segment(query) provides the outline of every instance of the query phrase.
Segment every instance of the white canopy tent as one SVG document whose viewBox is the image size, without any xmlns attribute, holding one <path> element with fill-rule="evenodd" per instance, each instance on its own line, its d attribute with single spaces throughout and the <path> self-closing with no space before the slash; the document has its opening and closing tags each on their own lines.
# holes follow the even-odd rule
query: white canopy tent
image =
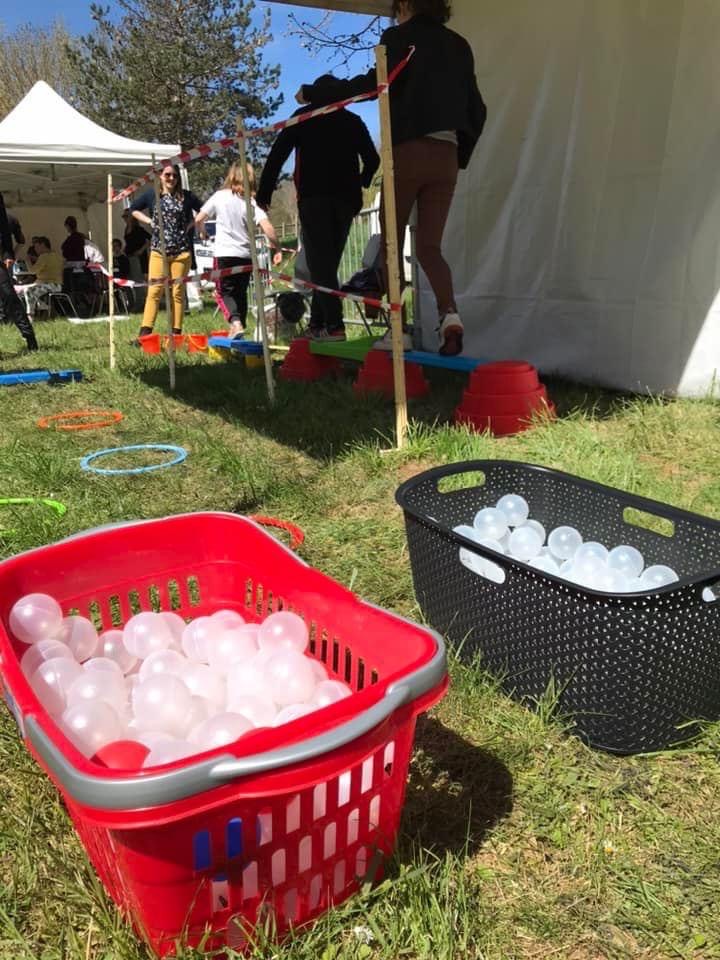
<svg viewBox="0 0 720 960">
<path fill-rule="evenodd" d="M 114 187 L 118 189 L 128 184 L 151 166 L 153 153 L 160 160 L 180 152 L 178 144 L 159 144 L 132 140 L 105 129 L 83 116 L 43 81 L 38 81 L 28 93 L 0 123 L 0 191 L 4 196 L 6 206 L 16 214 L 22 225 L 26 238 L 33 234 L 46 234 L 57 248 L 64 238 L 63 221 L 68 214 L 76 215 L 80 228 L 90 232 L 104 251 L 106 244 L 106 218 L 107 174 L 112 173 Z M 119 204 L 113 210 L 115 236 L 122 234 Z"/>
<path fill-rule="evenodd" d="M 710 391 L 720 368 L 720 21 L 720 4 L 715 0 L 454 0 L 450 26 L 466 36 L 474 49 L 479 86 L 488 105 L 488 124 L 468 170 L 461 174 L 445 237 L 445 252 L 453 269 L 460 309 L 466 323 L 466 354 L 494 358 L 524 358 L 544 371 L 617 388 L 697 395 Z M 306 6 L 364 13 L 389 13 L 390 0 L 289 0 Z M 427 345 L 435 322 L 433 301 L 425 285 L 421 304 Z"/>
</svg>

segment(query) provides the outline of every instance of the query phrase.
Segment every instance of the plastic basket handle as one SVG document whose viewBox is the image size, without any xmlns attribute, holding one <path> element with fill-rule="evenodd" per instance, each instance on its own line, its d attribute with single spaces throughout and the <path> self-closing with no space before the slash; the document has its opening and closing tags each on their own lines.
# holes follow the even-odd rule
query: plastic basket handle
<svg viewBox="0 0 720 960">
<path fill-rule="evenodd" d="M 447 673 L 445 645 L 441 637 L 433 631 L 427 631 L 433 634 L 437 644 L 436 653 L 429 663 L 388 687 L 383 699 L 356 717 L 327 732 L 295 744 L 241 758 L 225 755 L 162 773 L 122 778 L 97 777 L 78 771 L 53 742 L 35 715 L 27 715 L 23 720 L 24 732 L 30 746 L 62 787 L 74 800 L 86 806 L 109 810 L 129 810 L 162 805 L 194 795 L 241 777 L 267 773 L 330 753 L 359 738 L 383 722 L 398 708 L 417 699 L 442 683 Z"/>
</svg>

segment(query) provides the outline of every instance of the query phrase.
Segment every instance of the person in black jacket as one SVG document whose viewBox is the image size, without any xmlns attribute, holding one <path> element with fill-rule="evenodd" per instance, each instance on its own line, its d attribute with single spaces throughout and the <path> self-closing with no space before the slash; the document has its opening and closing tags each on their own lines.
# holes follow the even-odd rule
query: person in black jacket
<svg viewBox="0 0 720 960">
<path fill-rule="evenodd" d="M 0 269 L 0 308 L 5 316 L 14 323 L 25 340 L 29 351 L 37 350 L 38 346 L 32 324 L 27 315 L 24 305 L 15 291 L 10 270 L 15 259 L 13 237 L 2 194 L 0 194 L 0 244 L 1 248 Z"/>
<path fill-rule="evenodd" d="M 462 351 L 463 331 L 454 296 L 451 271 L 442 255 L 441 244 L 459 169 L 466 168 L 485 122 L 486 108 L 477 86 L 472 49 L 463 37 L 444 26 L 451 14 L 450 4 L 444 0 L 393 0 L 393 13 L 398 23 L 384 32 L 380 42 L 386 46 L 390 72 L 406 57 L 412 45 L 415 49 L 411 59 L 390 87 L 390 98 L 399 252 L 413 205 L 418 202 L 417 255 L 435 294 L 439 319 L 439 353 L 452 356 Z M 295 97 L 299 102 L 328 103 L 373 91 L 378 85 L 375 69 L 348 80 L 327 84 L 321 93 L 315 84 L 302 86 Z M 383 346 L 392 346 L 389 336 Z"/>
<path fill-rule="evenodd" d="M 257 205 L 267 210 L 281 170 L 290 153 L 295 150 L 295 182 L 304 251 L 312 282 L 335 290 L 339 289 L 338 269 L 353 219 L 362 208 L 362 188 L 369 186 L 379 165 L 379 157 L 366 126 L 358 116 L 345 109 L 309 120 L 282 130 L 273 145 L 262 173 L 256 197 Z M 315 290 L 312 300 L 309 328 L 311 338 L 327 340 L 345 340 L 345 332 L 341 299 Z M 327 73 L 316 80 L 314 86 L 319 99 L 323 99 L 326 87 L 338 81 Z M 297 111 L 297 115 L 314 108 L 313 102 Z"/>
</svg>

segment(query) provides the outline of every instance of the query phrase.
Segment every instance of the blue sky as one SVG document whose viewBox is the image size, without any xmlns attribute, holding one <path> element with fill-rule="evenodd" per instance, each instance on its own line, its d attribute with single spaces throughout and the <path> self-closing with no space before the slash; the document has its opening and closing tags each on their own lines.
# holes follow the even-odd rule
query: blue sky
<svg viewBox="0 0 720 960">
<path fill-rule="evenodd" d="M 257 0 L 257 17 L 267 8 L 271 9 L 273 39 L 265 48 L 265 61 L 269 64 L 279 63 L 282 68 L 280 89 L 286 100 L 272 119 L 279 119 L 292 113 L 296 106 L 294 95 L 301 83 L 310 81 L 320 74 L 329 70 L 340 76 L 351 75 L 369 69 L 365 55 L 357 55 L 348 68 L 338 67 L 337 63 L 331 63 L 327 55 L 311 57 L 296 38 L 288 35 L 288 15 L 293 11 L 299 19 L 315 22 L 322 16 L 322 11 Z M 56 0 L 36 0 L 32 5 L 32 24 L 47 26 L 60 19 L 71 34 L 89 33 L 93 26 L 90 14 L 90 0 L 68 0 L 60 6 Z M 1 17 L 7 32 L 28 21 L 27 9 L 20 4 L 5 4 Z M 345 32 L 357 29 L 371 19 L 360 15 L 335 13 L 332 22 L 333 32 Z M 363 117 L 375 138 L 378 128 L 376 103 L 358 105 L 352 108 Z"/>
</svg>

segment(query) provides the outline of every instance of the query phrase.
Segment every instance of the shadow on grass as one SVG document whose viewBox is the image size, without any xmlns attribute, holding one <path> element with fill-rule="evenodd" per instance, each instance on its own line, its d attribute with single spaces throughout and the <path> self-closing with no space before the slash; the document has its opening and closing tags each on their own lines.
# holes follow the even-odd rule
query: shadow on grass
<svg viewBox="0 0 720 960">
<path fill-rule="evenodd" d="M 274 407 L 269 404 L 264 370 L 258 369 L 248 370 L 241 361 L 213 364 L 178 365 L 173 398 L 191 407 L 222 416 L 229 423 L 251 429 L 266 437 L 322 460 L 336 455 L 340 450 L 358 443 L 377 442 L 382 446 L 392 446 L 395 426 L 394 402 L 377 395 L 362 397 L 356 395 L 351 387 L 359 368 L 357 363 L 346 363 L 339 378 L 308 383 L 292 383 L 279 379 L 275 365 L 276 401 Z M 409 401 L 409 414 L 414 419 L 432 424 L 449 421 L 465 385 L 466 377 L 434 370 L 425 372 L 432 388 L 424 398 Z M 139 378 L 150 387 L 169 393 L 167 369 L 163 366 L 146 369 L 139 373 Z"/>
<path fill-rule="evenodd" d="M 471 855 L 478 849 L 494 826 L 511 813 L 513 782 L 510 772 L 497 757 L 466 740 L 432 717 L 421 717 L 418 721 L 415 741 L 416 753 L 412 766 L 403 815 L 403 835 L 405 843 L 415 843 L 438 854 L 449 852 L 459 855 Z"/>
</svg>

